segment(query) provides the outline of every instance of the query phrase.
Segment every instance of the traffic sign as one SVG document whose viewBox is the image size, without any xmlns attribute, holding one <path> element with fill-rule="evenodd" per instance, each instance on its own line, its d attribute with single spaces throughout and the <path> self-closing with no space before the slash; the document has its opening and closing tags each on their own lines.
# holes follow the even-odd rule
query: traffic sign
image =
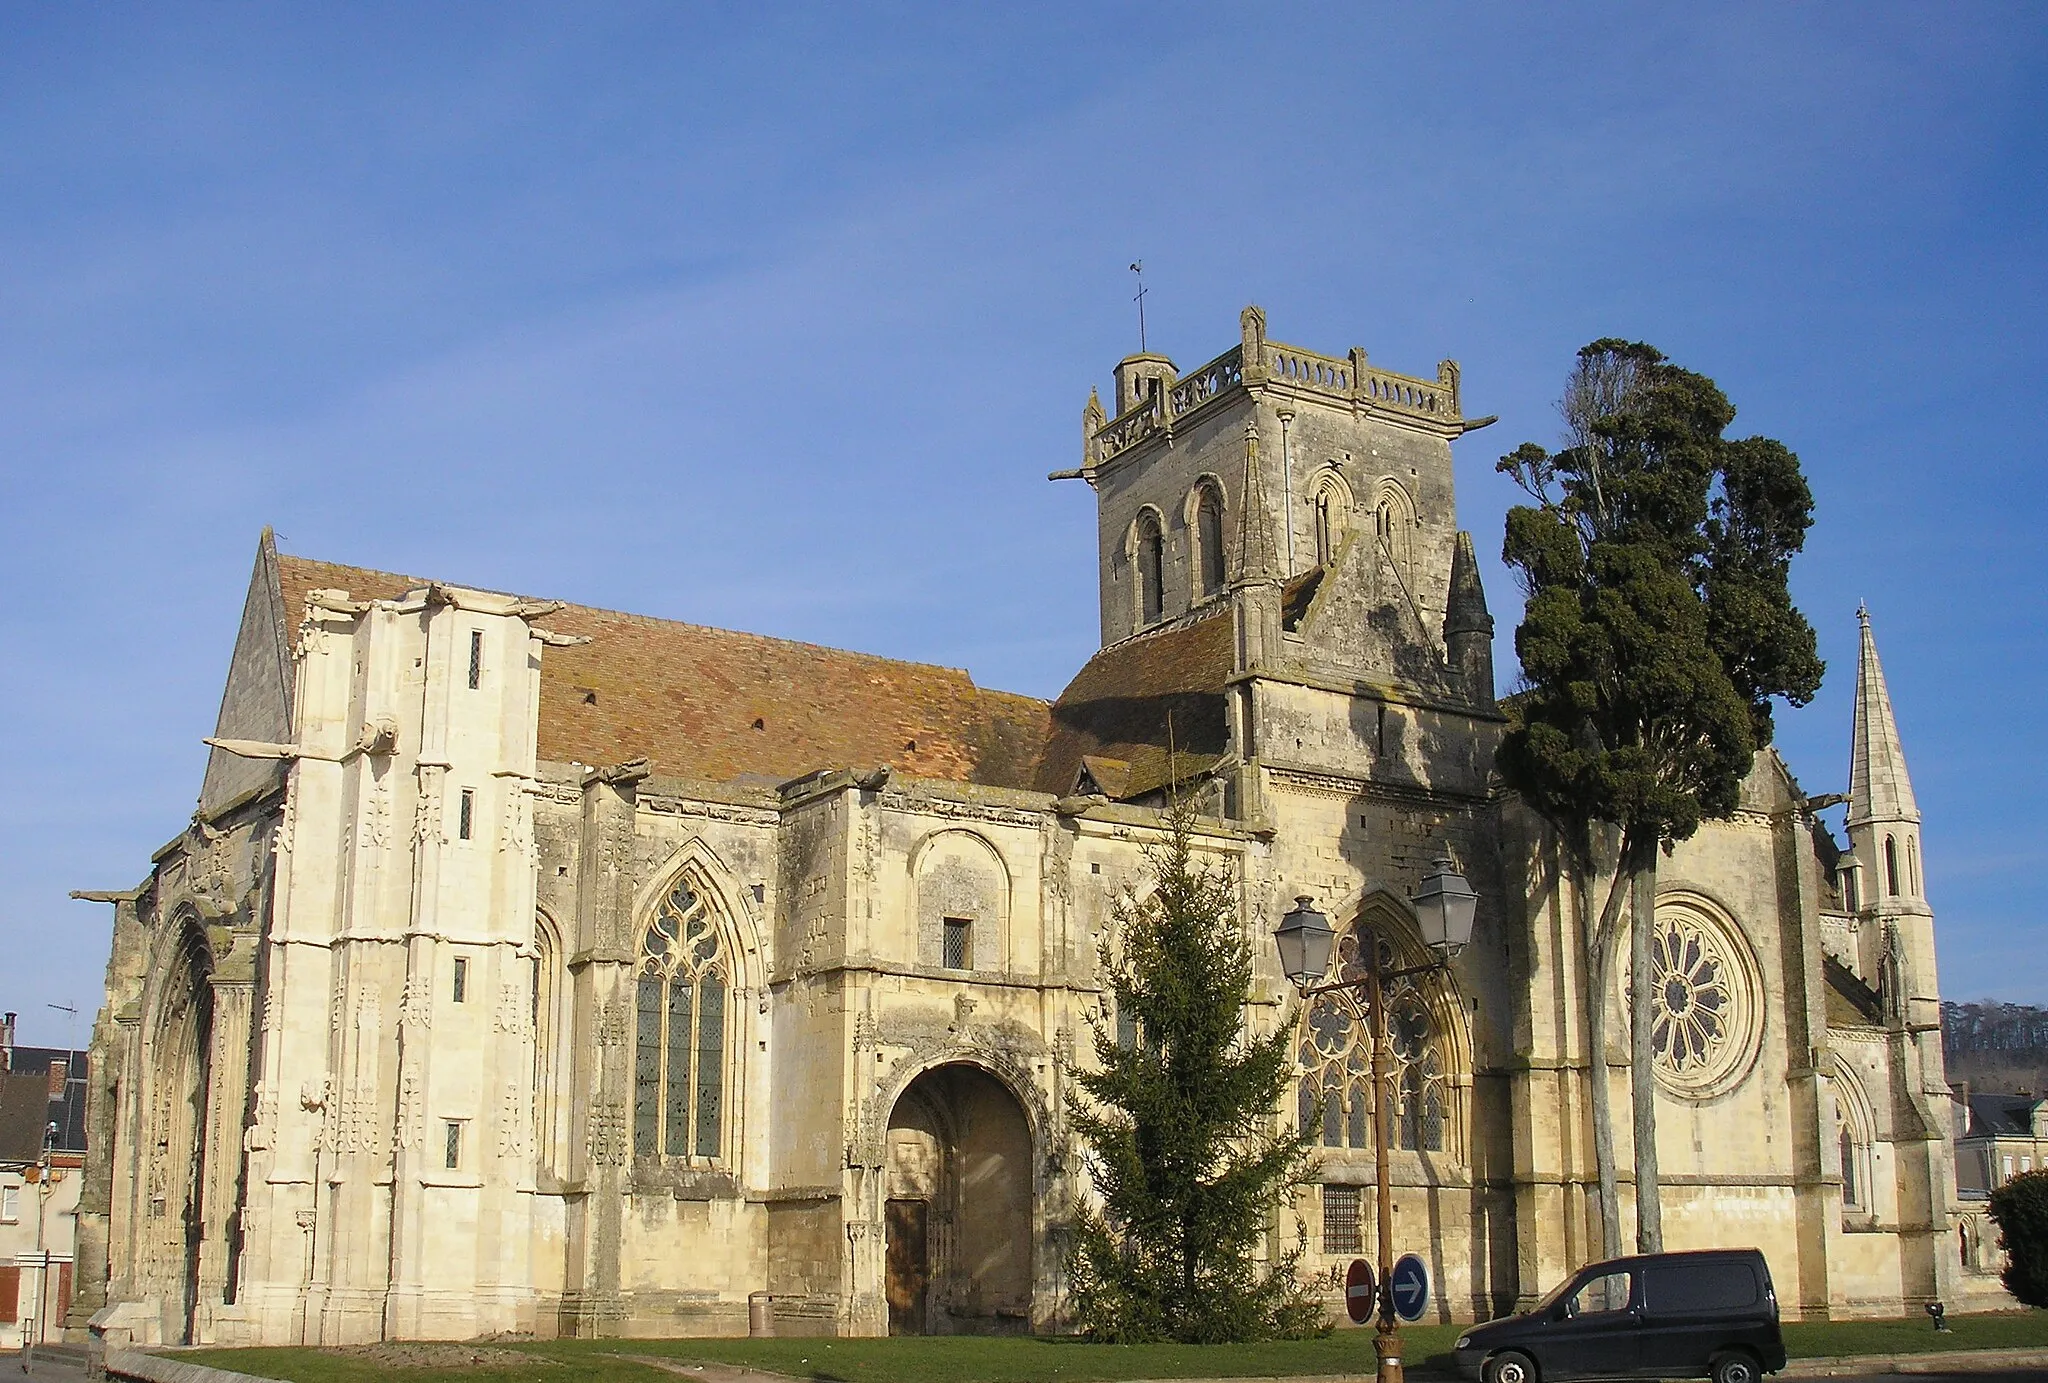
<svg viewBox="0 0 2048 1383">
<path fill-rule="evenodd" d="M 1377 1286 L 1373 1270 L 1365 1259 L 1353 1259 L 1347 1271 L 1345 1282 L 1346 1309 L 1352 1322 L 1361 1324 L 1372 1318 L 1376 1311 Z"/>
<path fill-rule="evenodd" d="M 1407 1253 L 1396 1262 L 1389 1277 L 1389 1290 L 1395 1312 L 1403 1322 L 1414 1323 L 1420 1321 L 1425 1314 L 1430 1298 L 1429 1274 L 1424 1260 L 1416 1253 Z"/>
</svg>

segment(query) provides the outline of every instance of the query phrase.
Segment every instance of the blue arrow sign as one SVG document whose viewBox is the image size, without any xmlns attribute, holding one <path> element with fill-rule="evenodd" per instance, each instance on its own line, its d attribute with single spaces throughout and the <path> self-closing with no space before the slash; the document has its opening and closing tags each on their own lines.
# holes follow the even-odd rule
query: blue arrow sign
<svg viewBox="0 0 2048 1383">
<path fill-rule="evenodd" d="M 1394 1266 L 1388 1280 L 1395 1312 L 1403 1322 L 1414 1323 L 1420 1321 L 1425 1313 L 1430 1299 L 1430 1289 L 1428 1269 L 1423 1259 L 1414 1252 L 1402 1256 Z"/>
</svg>

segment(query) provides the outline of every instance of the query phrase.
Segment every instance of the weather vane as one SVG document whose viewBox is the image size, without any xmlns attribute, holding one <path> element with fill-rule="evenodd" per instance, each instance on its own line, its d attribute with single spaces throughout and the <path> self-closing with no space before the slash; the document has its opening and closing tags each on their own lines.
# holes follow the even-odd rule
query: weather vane
<svg viewBox="0 0 2048 1383">
<path fill-rule="evenodd" d="M 1143 265 L 1142 260 L 1131 263 L 1128 267 L 1138 277 L 1138 290 L 1133 298 L 1137 305 L 1140 330 L 1140 353 L 1145 354 L 1147 349 L 1144 301 L 1147 292 L 1142 279 Z"/>
</svg>

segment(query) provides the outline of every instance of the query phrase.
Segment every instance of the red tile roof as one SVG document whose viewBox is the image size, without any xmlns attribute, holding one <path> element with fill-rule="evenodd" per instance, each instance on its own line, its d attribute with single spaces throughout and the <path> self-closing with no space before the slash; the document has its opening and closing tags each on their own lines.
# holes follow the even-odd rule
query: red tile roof
<svg viewBox="0 0 2048 1383">
<path fill-rule="evenodd" d="M 1016 788 L 1029 788 L 1049 729 L 1047 702 L 977 687 L 964 670 L 904 662 L 813 645 L 569 604 L 535 622 L 559 633 L 590 636 L 590 644 L 544 651 L 537 753 L 542 760 L 604 765 L 646 756 L 657 773 L 722 782 L 749 774 L 781 782 L 824 767 L 866 768 L 886 763 L 909 775 Z M 419 579 L 279 555 L 280 586 L 288 623 L 296 624 L 311 589 L 345 589 L 355 598 L 394 598 L 424 583 Z"/>
<path fill-rule="evenodd" d="M 1040 791 L 1062 794 L 1074 792 L 1086 759 L 1117 761 L 1129 767 L 1091 774 L 1107 796 L 1141 798 L 1177 778 L 1192 778 L 1216 763 L 1229 744 L 1223 691 L 1234 666 L 1234 623 L 1227 605 L 1192 623 L 1131 639 L 1096 652 L 1051 707 L 1051 732 L 1035 780 Z M 1175 752 L 1168 762 L 1169 739 Z"/>
</svg>

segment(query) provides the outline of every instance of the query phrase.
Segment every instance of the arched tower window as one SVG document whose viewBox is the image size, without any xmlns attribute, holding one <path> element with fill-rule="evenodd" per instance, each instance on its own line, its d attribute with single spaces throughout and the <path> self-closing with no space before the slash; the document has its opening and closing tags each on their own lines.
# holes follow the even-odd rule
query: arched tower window
<svg viewBox="0 0 2048 1383">
<path fill-rule="evenodd" d="M 725 1097 L 728 998 L 732 973 L 721 932 L 706 896 L 686 880 L 678 882 L 661 901 L 642 935 L 637 986 L 634 1067 L 634 1152 L 638 1156 L 715 1158 L 720 1155 Z"/>
<path fill-rule="evenodd" d="M 1380 481 L 1374 502 L 1372 519 L 1374 539 L 1404 586 L 1412 588 L 1414 582 L 1413 563 L 1413 535 L 1415 527 L 1415 509 L 1405 489 L 1395 479 L 1387 478 Z"/>
<path fill-rule="evenodd" d="M 1917 855 L 1917 839 L 1909 835 L 1907 839 L 1907 885 L 1912 896 L 1919 897 L 1924 896 L 1924 886 L 1921 879 L 1920 867 Z"/>
<path fill-rule="evenodd" d="M 1895 837 L 1887 835 L 1884 844 L 1884 855 L 1887 889 L 1887 896 L 1897 897 L 1900 893 L 1900 878 Z"/>
<path fill-rule="evenodd" d="M 1201 593 L 1206 597 L 1220 594 L 1226 581 L 1223 527 L 1223 504 L 1221 495 L 1212 484 L 1203 484 L 1198 491 L 1195 528 L 1198 551 L 1198 570 Z"/>
<path fill-rule="evenodd" d="M 1139 590 L 1140 624 L 1149 624 L 1159 621 L 1163 612 L 1163 533 L 1157 516 L 1149 511 L 1139 519 L 1136 549 L 1136 571 Z"/>
</svg>

